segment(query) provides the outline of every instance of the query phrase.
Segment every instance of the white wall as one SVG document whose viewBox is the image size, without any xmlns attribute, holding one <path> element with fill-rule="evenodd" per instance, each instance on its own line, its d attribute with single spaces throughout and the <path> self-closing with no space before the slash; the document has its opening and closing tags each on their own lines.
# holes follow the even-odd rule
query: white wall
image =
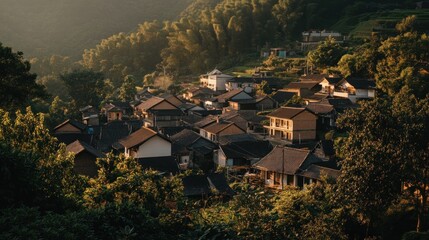
<svg viewBox="0 0 429 240">
<path fill-rule="evenodd" d="M 154 136 L 146 142 L 140 146 L 135 157 L 135 158 L 156 157 L 171 156 L 171 143 L 164 139 L 158 136 Z"/>
</svg>

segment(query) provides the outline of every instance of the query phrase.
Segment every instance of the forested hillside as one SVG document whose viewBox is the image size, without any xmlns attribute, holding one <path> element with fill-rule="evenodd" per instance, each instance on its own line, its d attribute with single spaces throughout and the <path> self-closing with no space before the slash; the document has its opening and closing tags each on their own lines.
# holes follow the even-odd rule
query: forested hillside
<svg viewBox="0 0 429 240">
<path fill-rule="evenodd" d="M 148 20 L 174 20 L 190 4 L 191 0 L 129 0 L 125 1 L 107 0 L 61 0 L 57 1 L 45 0 L 34 1 L 30 0 L 1 0 L 0 5 L 0 41 L 7 45 L 25 52 L 27 56 L 48 56 L 54 54 L 66 55 L 77 59 L 85 48 L 92 48 L 102 39 L 119 32 L 128 32 L 133 31 L 137 28 L 138 24 Z"/>
<path fill-rule="evenodd" d="M 349 23 L 337 24 L 343 19 L 366 14 L 376 13 L 381 10 L 388 11 L 398 8 L 407 9 L 415 9 L 415 1 L 405 1 L 387 0 L 374 3 L 370 1 L 319 0 L 270 0 L 256 1 L 244 0 L 240 1 L 230 0 L 197 0 L 181 14 L 181 18 L 174 22 L 147 22 L 141 25 L 137 31 L 126 34 L 116 34 L 102 41 L 96 47 L 85 51 L 83 55 L 83 63 L 84 67 L 103 72 L 109 78 L 118 80 L 130 74 L 142 79 L 144 75 L 157 70 L 165 70 L 172 75 L 198 74 L 207 71 L 216 66 L 220 68 L 229 67 L 242 60 L 244 55 L 249 54 L 257 55 L 260 49 L 264 47 L 286 47 L 292 50 L 302 31 L 313 29 L 326 29 L 339 30 L 346 35 L 360 22 L 358 18 Z"/>
</svg>

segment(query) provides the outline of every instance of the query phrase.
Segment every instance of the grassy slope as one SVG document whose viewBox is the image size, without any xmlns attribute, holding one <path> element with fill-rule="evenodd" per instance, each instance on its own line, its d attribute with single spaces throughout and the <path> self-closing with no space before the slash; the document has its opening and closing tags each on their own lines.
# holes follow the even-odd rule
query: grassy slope
<svg viewBox="0 0 429 240">
<path fill-rule="evenodd" d="M 380 11 L 373 13 L 367 13 L 355 16 L 345 17 L 343 18 L 332 27 L 335 30 L 345 33 L 350 33 L 350 35 L 359 38 L 368 38 L 373 30 L 374 29 L 385 29 L 394 28 L 395 24 L 400 21 L 407 16 L 413 15 L 417 15 L 417 28 L 420 30 L 427 31 L 429 28 L 429 11 L 426 9 L 397 9 L 393 10 Z"/>
<path fill-rule="evenodd" d="M 146 20 L 174 20 L 193 0 L 125 0 L 121 1 L 113 0 L 36 0 L 0 0 L 0 40 L 3 44 L 24 52 L 26 56 L 59 54 L 72 56 L 76 58 L 81 56 L 83 49 L 93 47 L 101 40 L 119 32 L 128 32 L 134 30 L 138 25 Z"/>
</svg>

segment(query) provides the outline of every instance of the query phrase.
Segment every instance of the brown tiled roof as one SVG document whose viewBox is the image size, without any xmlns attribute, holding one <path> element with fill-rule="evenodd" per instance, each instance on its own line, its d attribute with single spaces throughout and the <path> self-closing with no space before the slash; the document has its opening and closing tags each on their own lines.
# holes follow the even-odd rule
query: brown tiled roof
<svg viewBox="0 0 429 240">
<path fill-rule="evenodd" d="M 129 148 L 136 147 L 134 146 L 140 145 L 153 137 L 157 135 L 161 137 L 163 136 L 158 135 L 156 132 L 151 129 L 144 127 L 141 128 L 127 137 L 123 139 L 122 139 L 118 142 L 124 146 L 124 147 Z"/>
<path fill-rule="evenodd" d="M 66 146 L 66 151 L 75 153 L 76 155 L 84 151 L 86 151 L 98 158 L 102 158 L 105 157 L 104 154 L 103 154 L 93 147 L 88 144 L 85 143 L 78 140 L 77 140 L 72 143 Z"/>
<path fill-rule="evenodd" d="M 58 125 L 54 128 L 54 131 L 69 123 L 70 124 L 75 127 L 82 131 L 86 128 L 86 125 L 80 122 L 70 119 L 67 120 L 62 123 Z"/>
<path fill-rule="evenodd" d="M 305 107 L 309 110 L 315 114 L 326 114 L 331 112 L 335 109 L 334 108 L 333 106 L 329 104 L 315 103 L 310 103 Z"/>
<path fill-rule="evenodd" d="M 236 95 L 244 91 L 242 90 L 244 89 L 237 89 L 230 91 L 220 95 L 214 98 L 216 99 L 220 102 L 227 101 Z"/>
<path fill-rule="evenodd" d="M 253 165 L 255 168 L 266 171 L 273 171 L 279 173 L 289 174 L 292 175 L 296 173 L 307 159 L 310 153 L 310 150 L 305 150 L 293 148 L 286 147 L 276 146 L 268 155 L 264 157 L 258 162 Z"/>
<path fill-rule="evenodd" d="M 155 106 L 163 101 L 165 101 L 165 99 L 158 97 L 153 97 L 143 102 L 138 105 L 137 104 L 137 108 L 144 110 L 148 110 Z"/>
<path fill-rule="evenodd" d="M 306 81 L 304 82 L 293 82 L 289 83 L 286 87 L 286 89 L 310 89 L 314 88 L 314 87 L 319 85 L 319 82 L 313 81 Z"/>
<path fill-rule="evenodd" d="M 220 132 L 228 127 L 232 125 L 234 125 L 234 123 L 226 122 L 216 122 L 210 125 L 205 127 L 204 130 L 208 132 L 216 134 Z"/>
<path fill-rule="evenodd" d="M 304 108 L 286 107 L 282 107 L 274 111 L 267 115 L 269 117 L 274 117 L 278 118 L 291 119 L 298 115 L 299 114 L 304 111 L 309 111 Z"/>
</svg>

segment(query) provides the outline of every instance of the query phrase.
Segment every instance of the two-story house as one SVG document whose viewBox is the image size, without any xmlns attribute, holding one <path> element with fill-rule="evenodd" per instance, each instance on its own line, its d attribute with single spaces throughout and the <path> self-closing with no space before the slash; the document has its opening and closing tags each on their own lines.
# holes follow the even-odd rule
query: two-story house
<svg viewBox="0 0 429 240">
<path fill-rule="evenodd" d="M 376 86 L 374 80 L 358 78 L 353 78 L 350 77 L 343 79 L 337 84 L 333 93 L 334 97 L 341 97 L 350 99 L 354 103 L 360 99 L 366 99 L 375 98 L 376 92 Z"/>
<path fill-rule="evenodd" d="M 179 126 L 183 115 L 184 115 L 183 111 L 177 105 L 176 107 L 175 102 L 171 102 L 164 98 L 157 97 L 153 97 L 143 102 L 136 106 L 136 113 L 144 122 L 144 126 L 149 127 L 172 127 Z"/>
<path fill-rule="evenodd" d="M 120 140 L 119 142 L 124 148 L 124 152 L 126 157 L 140 158 L 159 157 L 171 156 L 171 143 L 168 139 L 149 128 L 143 127 L 130 135 Z"/>
<path fill-rule="evenodd" d="M 272 137 L 281 139 L 293 142 L 307 141 L 316 139 L 316 126 L 317 116 L 313 113 L 305 108 L 286 107 L 282 107 L 278 109 L 267 115 L 269 119 L 269 126 L 265 126 L 268 130 L 270 136 Z"/>
<path fill-rule="evenodd" d="M 223 107 L 227 107 L 229 105 L 229 101 L 245 101 L 254 100 L 254 98 L 250 95 L 240 88 L 241 89 L 236 89 L 225 93 L 218 96 L 210 100 L 205 102 L 205 107 L 209 108 L 213 108 L 222 109 Z"/>
<path fill-rule="evenodd" d="M 200 76 L 200 84 L 202 87 L 206 87 L 213 90 L 214 91 L 225 91 L 226 89 L 226 81 L 232 78 L 233 78 L 233 76 L 225 74 L 218 70 L 219 69 L 215 69 L 209 73 Z"/>
<path fill-rule="evenodd" d="M 236 124 L 234 122 L 230 122 L 224 121 L 218 119 L 217 121 L 200 129 L 200 135 L 214 142 L 218 142 L 220 136 L 228 135 L 232 135 L 246 133 L 246 131 L 241 128 Z"/>
</svg>

